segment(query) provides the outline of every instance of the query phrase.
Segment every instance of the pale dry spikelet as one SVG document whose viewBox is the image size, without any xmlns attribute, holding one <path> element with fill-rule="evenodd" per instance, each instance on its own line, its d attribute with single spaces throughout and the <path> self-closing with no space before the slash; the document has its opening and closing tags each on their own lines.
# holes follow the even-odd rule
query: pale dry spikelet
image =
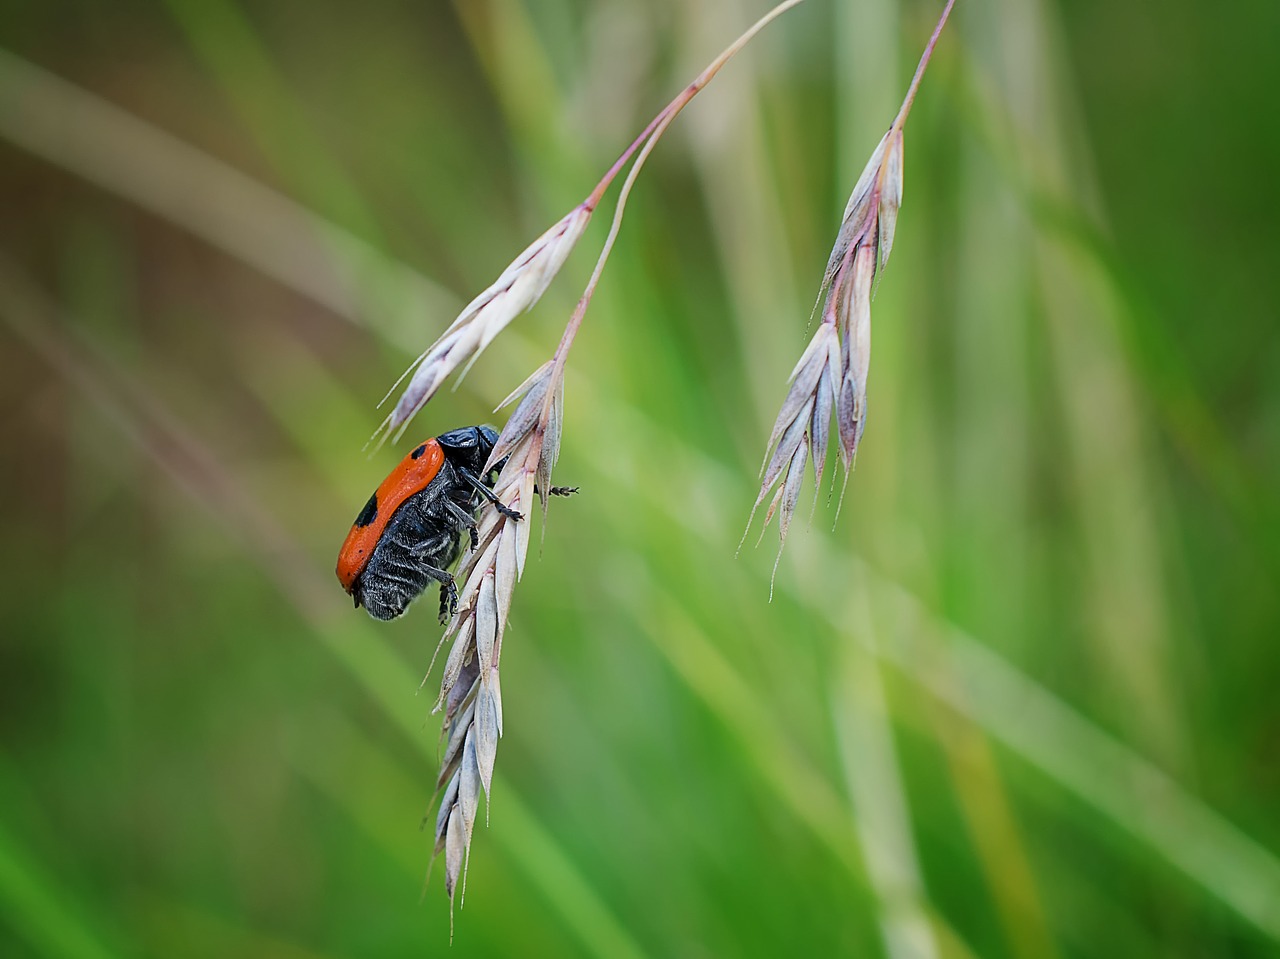
<svg viewBox="0 0 1280 959">
<path fill-rule="evenodd" d="M 558 456 L 563 408 L 563 369 L 550 362 L 535 372 L 504 404 L 521 400 L 498 438 L 487 468 L 505 460 L 493 489 L 504 510 L 487 509 L 477 531 L 477 546 L 462 561 L 455 578 L 462 584 L 458 605 L 441 642 L 453 641 L 445 666 L 436 711 L 443 709 L 443 749 L 437 787 L 444 792 L 435 823 L 435 853 L 445 856 L 445 885 L 451 904 L 461 879 L 463 902 L 469 849 L 482 791 L 488 803 L 497 748 L 503 725 L 499 669 L 501 650 L 515 585 L 522 576 L 529 545 L 529 515 L 535 495 L 540 495 L 545 509 L 551 471 Z"/>
<path fill-rule="evenodd" d="M 545 292 L 581 236 L 591 217 L 594 206 L 585 201 L 576 207 L 523 251 L 490 286 L 471 301 L 438 339 L 419 356 L 406 372 L 410 379 L 398 401 L 380 428 L 379 433 L 386 436 L 402 428 L 427 403 L 454 371 L 465 364 L 469 365 L 516 317 L 532 308 Z"/>
<path fill-rule="evenodd" d="M 747 524 L 749 528 L 760 505 L 774 492 L 763 521 L 766 527 L 776 512 L 779 518 L 780 556 L 794 516 L 806 463 L 811 460 L 816 489 L 822 484 L 833 412 L 837 430 L 837 445 L 847 483 L 865 425 L 871 330 L 871 299 L 875 280 L 889 259 L 903 190 L 903 136 L 897 124 L 879 142 L 852 192 L 820 288 L 821 318 L 817 331 L 790 376 L 789 389 L 770 436 L 761 476 L 761 487 Z"/>
</svg>

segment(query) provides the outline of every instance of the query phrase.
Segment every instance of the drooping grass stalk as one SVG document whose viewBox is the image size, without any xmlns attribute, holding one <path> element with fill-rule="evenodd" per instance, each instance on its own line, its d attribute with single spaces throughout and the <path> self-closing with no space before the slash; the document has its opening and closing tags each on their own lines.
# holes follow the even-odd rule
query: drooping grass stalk
<svg viewBox="0 0 1280 959">
<path fill-rule="evenodd" d="M 866 165 L 851 194 L 819 290 L 821 323 L 791 374 L 788 391 L 769 438 L 761 471 L 760 489 L 743 535 L 743 543 L 759 508 L 773 492 L 762 526 L 766 527 L 776 512 L 779 518 L 779 551 L 774 567 L 775 575 L 799 498 L 804 471 L 810 459 L 816 487 L 821 488 L 833 414 L 846 487 L 865 425 L 871 340 L 871 302 L 877 278 L 889 260 L 903 191 L 903 129 L 920 83 L 955 1 L 948 0 L 922 55 L 900 109 Z"/>
<path fill-rule="evenodd" d="M 462 369 L 462 376 L 497 335 L 519 315 L 535 306 L 581 237 L 599 203 L 621 170 L 641 151 L 635 163 L 640 166 L 669 124 L 718 72 L 770 22 L 805 0 L 784 0 L 758 20 L 723 51 L 649 122 L 639 136 L 623 151 L 586 198 L 515 258 L 498 279 L 469 303 L 442 335 L 416 359 L 388 393 L 388 398 L 406 376 L 409 380 L 395 406 L 374 435 L 379 443 L 390 435 L 400 436 L 411 418 L 425 405 L 455 371 Z M 615 224 L 582 299 L 569 322 L 565 350 L 575 337 L 618 230 Z M 563 356 L 555 366 L 562 373 Z"/>
<path fill-rule="evenodd" d="M 654 128 L 632 166 L 621 188 L 609 232 L 583 294 L 577 303 L 554 354 L 556 377 L 562 377 L 566 360 L 594 293 L 600 277 L 610 255 L 619 232 L 630 192 L 639 173 L 655 145 L 682 107 L 682 103 L 679 108 L 666 114 Z"/>
<path fill-rule="evenodd" d="M 724 50 L 679 94 L 658 113 L 615 162 L 585 202 L 593 208 L 603 196 L 613 180 L 640 146 L 650 140 L 658 139 L 669 124 L 730 60 L 753 39 L 756 34 L 776 18 L 805 0 L 785 0 L 766 13 Z"/>
</svg>

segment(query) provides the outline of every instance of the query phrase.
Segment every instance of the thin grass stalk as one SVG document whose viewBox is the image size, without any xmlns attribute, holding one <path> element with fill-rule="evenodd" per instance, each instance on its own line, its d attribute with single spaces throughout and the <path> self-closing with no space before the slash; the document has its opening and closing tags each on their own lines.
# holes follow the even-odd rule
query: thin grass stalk
<svg viewBox="0 0 1280 959">
<path fill-rule="evenodd" d="M 608 188 L 639 149 L 644 157 L 679 113 L 758 32 L 783 13 L 805 0 L 784 0 L 759 19 L 719 55 L 651 120 L 615 161 L 585 199 L 522 252 L 492 284 L 470 302 L 437 340 L 419 355 L 383 399 L 384 403 L 407 376 L 408 382 L 400 397 L 372 439 L 380 444 L 389 436 L 399 439 L 411 418 L 434 396 L 452 374 L 461 368 L 460 380 L 486 347 L 517 317 L 537 304 L 581 237 Z M 581 302 L 570 321 L 567 339 L 571 342 L 582 319 L 616 232 L 615 226 Z"/>
</svg>

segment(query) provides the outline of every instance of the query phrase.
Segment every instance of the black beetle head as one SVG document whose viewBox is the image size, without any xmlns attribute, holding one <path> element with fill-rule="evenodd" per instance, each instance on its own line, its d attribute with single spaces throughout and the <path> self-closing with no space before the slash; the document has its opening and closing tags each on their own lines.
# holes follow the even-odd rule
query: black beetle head
<svg viewBox="0 0 1280 959">
<path fill-rule="evenodd" d="M 498 433 L 491 426 L 473 426 L 454 429 L 435 438 L 448 460 L 456 466 L 465 467 L 477 475 L 482 470 L 498 439 Z"/>
</svg>

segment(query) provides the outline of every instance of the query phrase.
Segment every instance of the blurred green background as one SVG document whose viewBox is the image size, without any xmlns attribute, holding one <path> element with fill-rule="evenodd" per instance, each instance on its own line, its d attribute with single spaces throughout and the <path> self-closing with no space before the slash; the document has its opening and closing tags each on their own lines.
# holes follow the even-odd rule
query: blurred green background
<svg viewBox="0 0 1280 959">
<path fill-rule="evenodd" d="M 735 559 L 758 468 L 848 191 L 897 106 L 941 3 L 811 0 L 765 31 L 678 120 L 638 182 L 620 239 L 571 360 L 560 480 L 584 491 L 557 505 L 516 596 L 504 660 L 505 719 L 490 826 L 478 826 L 453 948 L 439 868 L 422 896 L 431 836 L 418 830 L 436 772 L 432 686 L 414 694 L 438 636 L 430 601 L 391 625 L 352 611 L 331 570 L 351 517 L 412 440 L 478 421 L 551 351 L 604 237 L 611 198 L 544 301 L 491 346 L 460 389 L 433 400 L 399 448 L 363 453 L 382 395 L 406 365 L 519 250 L 578 201 L 654 112 L 766 7 L 756 0 L 460 0 L 456 2 L 15 1 L 0 13 L 0 552 L 0 954 L 7 956 L 1061 956 L 1256 956 L 1280 954 L 1280 335 L 1280 118 L 1280 6 L 960 0 L 908 124 L 905 199 L 893 258 L 877 294 L 868 429 L 837 527 L 824 490 L 809 528 L 796 524 L 767 603 L 776 532 Z"/>
</svg>

